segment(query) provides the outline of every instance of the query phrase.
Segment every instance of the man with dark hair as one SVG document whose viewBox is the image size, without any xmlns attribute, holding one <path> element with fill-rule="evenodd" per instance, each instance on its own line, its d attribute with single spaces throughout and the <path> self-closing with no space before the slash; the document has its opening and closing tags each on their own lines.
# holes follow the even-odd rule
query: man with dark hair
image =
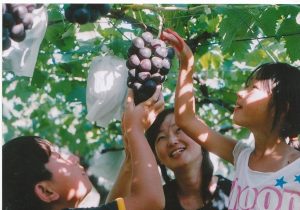
<svg viewBox="0 0 300 210">
<path fill-rule="evenodd" d="M 92 187 L 91 183 L 83 168 L 79 163 L 79 158 L 74 155 L 64 156 L 64 154 L 56 150 L 54 146 L 48 141 L 39 137 L 33 136 L 22 136 L 9 141 L 3 147 L 3 209 L 8 210 L 49 210 L 76 209 L 81 201 L 90 191 Z M 150 117 L 149 112 L 153 118 L 163 109 L 164 103 L 159 85 L 156 91 L 152 97 L 146 101 L 136 106 L 133 99 L 133 94 L 130 89 L 122 122 L 125 148 L 130 154 L 130 160 L 134 163 L 131 167 L 132 179 L 129 194 L 125 195 L 120 193 L 113 195 L 117 197 L 113 201 L 103 206 L 99 207 L 89 208 L 96 210 L 162 210 L 164 207 L 164 197 L 159 174 L 155 158 L 147 141 L 144 135 L 144 131 L 150 126 L 153 121 Z"/>
</svg>

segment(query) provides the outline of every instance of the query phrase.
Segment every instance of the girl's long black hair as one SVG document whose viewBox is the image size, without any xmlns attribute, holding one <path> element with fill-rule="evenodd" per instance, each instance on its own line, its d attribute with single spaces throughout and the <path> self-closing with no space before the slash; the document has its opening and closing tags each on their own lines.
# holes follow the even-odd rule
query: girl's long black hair
<svg viewBox="0 0 300 210">
<path fill-rule="evenodd" d="M 209 185 L 211 181 L 213 173 L 213 165 L 211 159 L 210 159 L 208 151 L 203 148 L 201 148 L 203 157 L 201 165 L 201 172 L 202 180 L 201 191 L 201 195 L 205 203 L 206 203 L 211 199 L 212 195 L 209 189 Z M 146 137 L 151 147 L 152 151 L 156 154 L 155 147 L 155 141 L 159 132 L 161 126 L 167 115 L 174 113 L 174 108 L 168 108 L 170 109 L 166 109 L 159 114 L 154 122 L 151 126 L 146 132 Z M 170 182 L 173 179 L 168 175 L 167 171 L 167 168 L 163 165 L 159 163 L 157 164 L 160 166 L 162 177 L 166 184 Z"/>
<path fill-rule="evenodd" d="M 284 139 L 287 137 L 295 137 L 300 134 L 300 69 L 285 63 L 278 63 L 266 63 L 259 66 L 251 73 L 246 82 L 246 87 L 254 80 L 264 81 L 264 85 L 272 94 L 272 100 L 270 106 L 275 109 L 275 115 L 273 119 L 273 128 L 278 125 L 278 124 L 283 113 L 284 115 L 283 123 L 280 126 L 280 136 Z"/>
</svg>

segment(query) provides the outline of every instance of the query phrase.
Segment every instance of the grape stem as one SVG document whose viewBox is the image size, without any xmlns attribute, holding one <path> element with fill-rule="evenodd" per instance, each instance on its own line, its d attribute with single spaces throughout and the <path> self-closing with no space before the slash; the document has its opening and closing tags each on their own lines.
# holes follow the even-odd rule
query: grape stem
<svg viewBox="0 0 300 210">
<path fill-rule="evenodd" d="M 163 19 L 161 15 L 157 13 L 157 14 L 159 21 L 158 33 L 157 38 L 159 38 L 162 32 L 164 23 Z"/>
</svg>

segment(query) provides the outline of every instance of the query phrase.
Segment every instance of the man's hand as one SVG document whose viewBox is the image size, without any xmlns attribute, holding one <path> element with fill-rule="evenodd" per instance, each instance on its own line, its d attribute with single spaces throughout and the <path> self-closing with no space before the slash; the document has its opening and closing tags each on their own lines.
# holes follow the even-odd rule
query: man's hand
<svg viewBox="0 0 300 210">
<path fill-rule="evenodd" d="M 124 130 L 125 134 L 132 131 L 132 129 L 139 129 L 143 130 L 143 132 L 149 128 L 154 121 L 156 117 L 164 108 L 164 101 L 163 96 L 161 92 L 161 87 L 162 86 L 158 85 L 155 92 L 152 97 L 145 101 L 137 105 L 135 105 L 133 92 L 130 88 L 128 91 L 127 101 L 126 101 L 124 114 L 123 118 L 123 122 Z"/>
</svg>

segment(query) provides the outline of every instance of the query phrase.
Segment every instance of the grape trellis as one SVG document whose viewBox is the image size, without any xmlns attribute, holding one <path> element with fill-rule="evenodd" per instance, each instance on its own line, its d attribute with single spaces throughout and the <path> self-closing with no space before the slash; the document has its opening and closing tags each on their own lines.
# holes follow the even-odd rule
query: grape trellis
<svg viewBox="0 0 300 210">
<path fill-rule="evenodd" d="M 86 103 L 86 84 L 90 65 L 94 57 L 112 54 L 128 61 L 129 79 L 128 84 L 140 89 L 144 81 L 152 77 L 151 87 L 163 81 L 163 91 L 166 103 L 170 108 L 174 103 L 174 93 L 177 75 L 178 62 L 173 51 L 162 44 L 157 48 L 146 43 L 147 49 L 138 46 L 137 40 L 145 42 L 150 34 L 156 39 L 161 29 L 171 28 L 183 37 L 191 48 L 195 57 L 195 74 L 197 111 L 209 125 L 237 139 L 247 139 L 250 133 L 241 128 L 235 128 L 230 119 L 232 107 L 235 102 L 237 92 L 251 69 L 262 63 L 273 61 L 288 62 L 300 66 L 300 5 L 218 5 L 182 4 L 178 5 L 130 4 L 75 4 L 50 4 L 42 6 L 47 8 L 48 21 L 47 30 L 40 46 L 32 78 L 18 76 L 10 71 L 14 69 L 3 69 L 2 79 L 3 125 L 2 135 L 5 142 L 18 135 L 39 135 L 53 141 L 60 146 L 65 146 L 88 162 L 100 148 L 104 151 L 113 151 L 122 147 L 120 121 L 113 120 L 107 128 L 100 128 L 86 119 L 87 112 Z M 12 42 L 22 43 L 31 27 L 31 15 L 43 5 L 34 5 L 2 4 L 3 19 L 2 38 L 3 53 L 10 48 Z"/>
</svg>

